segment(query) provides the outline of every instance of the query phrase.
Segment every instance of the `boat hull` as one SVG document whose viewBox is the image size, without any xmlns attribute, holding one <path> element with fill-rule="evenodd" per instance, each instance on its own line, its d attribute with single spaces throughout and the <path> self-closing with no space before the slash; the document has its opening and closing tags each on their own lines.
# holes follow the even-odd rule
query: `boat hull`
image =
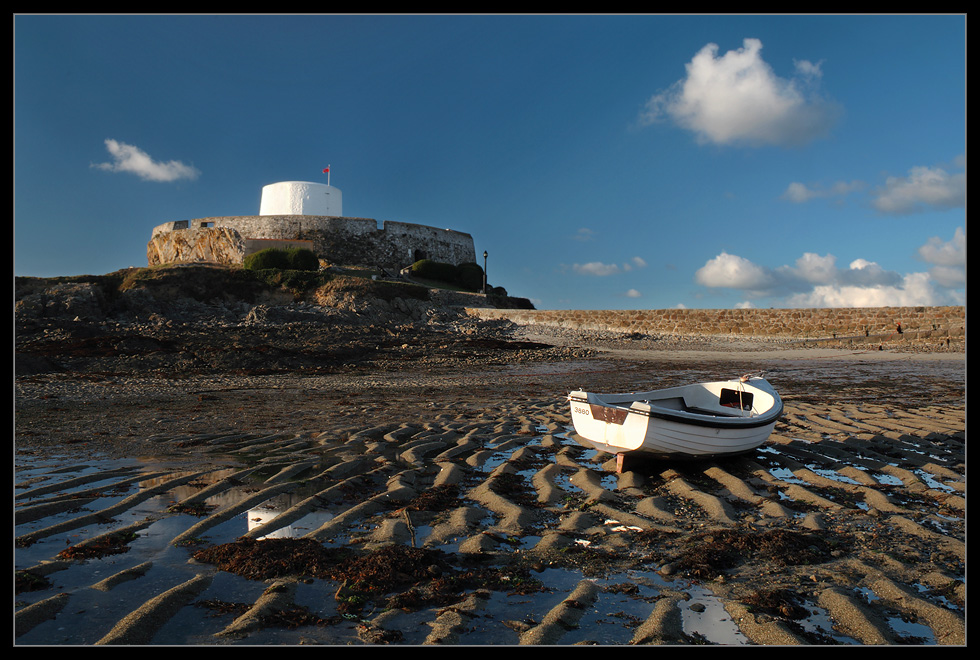
<svg viewBox="0 0 980 660">
<path fill-rule="evenodd" d="M 726 381 L 653 392 L 612 395 L 600 395 L 577 391 L 569 395 L 572 420 L 577 435 L 596 449 L 616 454 L 642 454 L 661 457 L 709 458 L 745 453 L 765 444 L 782 412 L 782 401 L 770 385 L 762 379 L 747 381 Z M 760 405 L 761 409 L 744 410 L 738 404 L 732 409 L 723 403 L 725 392 L 734 392 Z M 685 406 L 684 401 L 697 401 L 702 407 Z"/>
</svg>

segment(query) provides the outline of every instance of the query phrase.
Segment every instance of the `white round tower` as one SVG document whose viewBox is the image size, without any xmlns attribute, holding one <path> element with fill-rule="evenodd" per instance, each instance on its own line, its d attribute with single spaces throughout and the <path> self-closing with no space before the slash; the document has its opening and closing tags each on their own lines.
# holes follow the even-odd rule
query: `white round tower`
<svg viewBox="0 0 980 660">
<path fill-rule="evenodd" d="M 342 193 L 338 188 L 325 184 L 296 181 L 288 181 L 266 185 L 262 189 L 259 215 L 291 215 L 342 216 Z"/>
</svg>

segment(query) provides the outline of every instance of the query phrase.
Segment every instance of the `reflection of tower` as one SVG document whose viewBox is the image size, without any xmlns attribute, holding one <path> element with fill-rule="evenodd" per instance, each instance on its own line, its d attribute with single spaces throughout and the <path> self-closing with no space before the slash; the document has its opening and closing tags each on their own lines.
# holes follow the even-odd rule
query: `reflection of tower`
<svg viewBox="0 0 980 660">
<path fill-rule="evenodd" d="M 247 526 L 249 531 L 262 526 L 270 522 L 283 512 L 281 509 L 275 509 L 263 508 L 249 510 L 247 514 Z M 289 525 L 273 530 L 272 532 L 261 537 L 262 539 L 271 538 L 290 538 L 298 536 Z"/>
<path fill-rule="evenodd" d="M 280 215 L 308 215 L 342 217 L 342 193 L 338 188 L 325 184 L 297 181 L 286 181 L 267 185 L 262 188 L 262 192 L 259 215 L 265 216 Z"/>
<path fill-rule="evenodd" d="M 282 526 L 269 527 L 268 533 L 262 535 L 259 539 L 278 538 L 293 538 L 302 536 L 311 530 L 318 528 L 334 517 L 331 512 L 312 506 L 302 512 L 298 512 L 293 508 L 297 503 L 298 496 L 294 494 L 283 494 L 266 501 L 257 507 L 249 510 L 246 515 L 248 532 L 266 525 L 273 521 L 285 512 L 292 510 L 295 515 L 286 520 L 279 521 Z"/>
</svg>

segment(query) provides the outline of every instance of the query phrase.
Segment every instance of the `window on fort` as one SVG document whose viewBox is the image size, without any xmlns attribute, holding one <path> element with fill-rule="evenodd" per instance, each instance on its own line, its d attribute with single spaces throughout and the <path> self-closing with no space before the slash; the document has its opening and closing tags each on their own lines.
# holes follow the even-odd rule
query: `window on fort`
<svg viewBox="0 0 980 660">
<path fill-rule="evenodd" d="M 198 225 L 202 228 L 213 228 L 214 226 L 214 222 L 212 221 L 203 221 Z"/>
<path fill-rule="evenodd" d="M 174 224 L 174 228 L 175 230 L 180 229 L 187 229 L 189 225 L 189 221 L 185 220 L 183 221 L 175 221 Z"/>
</svg>

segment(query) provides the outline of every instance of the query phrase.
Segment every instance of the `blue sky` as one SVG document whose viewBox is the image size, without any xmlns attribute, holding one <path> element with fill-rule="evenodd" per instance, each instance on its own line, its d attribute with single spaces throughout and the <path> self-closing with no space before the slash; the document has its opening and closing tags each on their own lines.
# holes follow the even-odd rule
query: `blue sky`
<svg viewBox="0 0 980 660">
<path fill-rule="evenodd" d="M 14 226 L 16 276 L 100 274 L 145 263 L 151 228 L 169 220 L 258 213 L 262 185 L 287 180 L 324 181 L 323 168 L 331 165 L 331 184 L 342 189 L 345 215 L 454 228 L 472 234 L 478 255 L 487 250 L 489 281 L 546 309 L 635 309 L 965 304 L 965 16 L 23 16 L 15 17 Z"/>
</svg>

